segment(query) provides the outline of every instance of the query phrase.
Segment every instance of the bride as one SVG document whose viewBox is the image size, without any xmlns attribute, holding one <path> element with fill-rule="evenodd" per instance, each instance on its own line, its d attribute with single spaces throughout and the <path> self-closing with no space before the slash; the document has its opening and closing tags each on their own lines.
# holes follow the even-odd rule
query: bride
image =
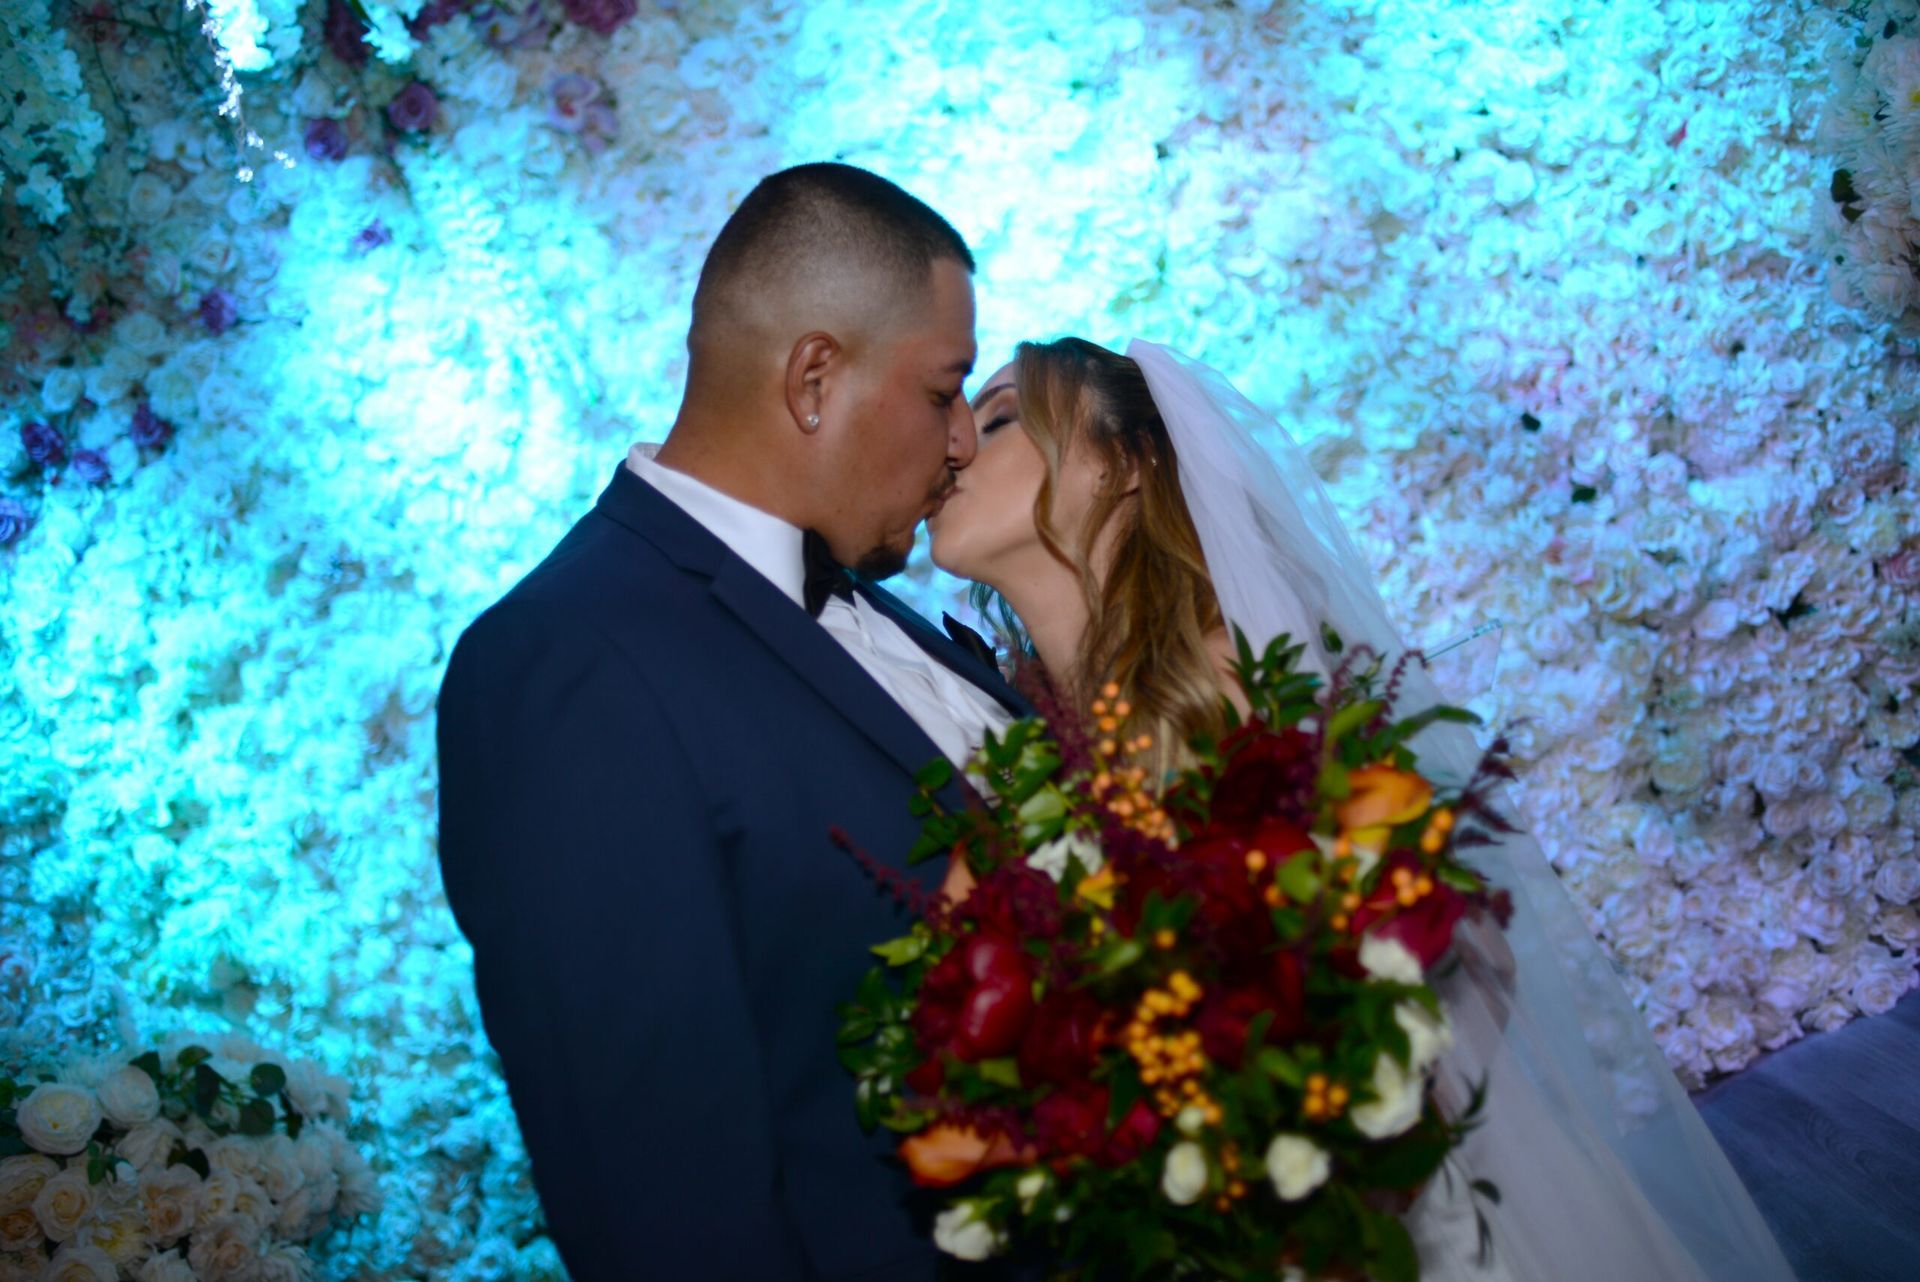
<svg viewBox="0 0 1920 1282">
<path fill-rule="evenodd" d="M 1324 490 L 1284 431 L 1209 369 L 1151 343 L 1134 341 L 1124 356 L 1077 338 L 1024 344 L 973 400 L 979 452 L 930 526 L 934 562 L 997 593 L 1053 685 L 1080 705 L 1111 680 L 1134 711 L 1124 734 L 1150 733 L 1168 768 L 1193 733 L 1224 731 L 1222 696 L 1237 700 L 1228 630 L 1237 625 L 1258 650 L 1282 631 L 1311 642 L 1306 661 L 1324 675 L 1330 668 L 1319 624 L 1393 661 L 1404 649 Z M 1457 1039 L 1435 1082 L 1443 1107 L 1460 1107 L 1462 1083 L 1489 1078 L 1485 1120 L 1406 1213 L 1426 1279 L 1586 1282 L 1772 1282 L 1793 1276 L 1747 1194 L 1662 1059 L 1534 841 L 1518 833 L 1478 852 L 1481 870 L 1513 896 L 1516 912 L 1505 937 L 1463 940 L 1460 966 L 1439 984 Z M 1479 753 L 1469 731 L 1442 723 L 1413 742 L 1427 774 L 1463 781 Z M 1498 1186 L 1501 1202 L 1485 1212 L 1492 1239 L 1483 1245 L 1468 1186 L 1483 1178 Z M 1403 713 L 1441 701 L 1416 664 L 1402 690 Z"/>
</svg>

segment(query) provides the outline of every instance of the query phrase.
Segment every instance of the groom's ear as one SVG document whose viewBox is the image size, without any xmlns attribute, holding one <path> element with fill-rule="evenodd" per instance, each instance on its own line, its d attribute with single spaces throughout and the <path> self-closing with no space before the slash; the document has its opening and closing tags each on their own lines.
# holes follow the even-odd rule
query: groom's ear
<svg viewBox="0 0 1920 1282">
<path fill-rule="evenodd" d="M 809 436 L 818 432 L 825 416 L 826 385 L 843 357 L 843 347 L 829 334 L 817 331 L 802 336 L 791 349 L 787 364 L 784 389 L 788 411 L 796 427 Z"/>
</svg>

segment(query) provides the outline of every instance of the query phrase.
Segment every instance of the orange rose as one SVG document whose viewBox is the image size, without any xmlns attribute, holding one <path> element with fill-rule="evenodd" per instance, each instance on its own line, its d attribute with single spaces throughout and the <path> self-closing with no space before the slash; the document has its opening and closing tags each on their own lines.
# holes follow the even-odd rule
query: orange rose
<svg viewBox="0 0 1920 1282">
<path fill-rule="evenodd" d="M 1420 775 L 1381 764 L 1372 764 L 1350 771 L 1348 778 L 1351 795 L 1336 807 L 1335 815 L 1344 833 L 1358 846 L 1376 849 L 1383 843 L 1390 828 L 1411 821 L 1425 812 L 1432 800 L 1433 787 Z"/>
<path fill-rule="evenodd" d="M 988 1139 L 972 1128 L 942 1121 L 903 1141 L 899 1147 L 900 1156 L 906 1161 L 913 1182 L 922 1187 L 947 1187 L 957 1184 L 978 1173 L 1001 1166 L 1021 1164 L 1034 1160 L 1034 1150 L 1029 1146 L 1017 1148 L 1003 1133 Z"/>
</svg>

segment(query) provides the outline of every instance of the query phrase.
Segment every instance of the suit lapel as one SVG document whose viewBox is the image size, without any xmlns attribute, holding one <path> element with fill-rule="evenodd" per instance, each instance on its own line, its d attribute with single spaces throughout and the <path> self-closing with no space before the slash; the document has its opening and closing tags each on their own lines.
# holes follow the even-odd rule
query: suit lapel
<svg viewBox="0 0 1920 1282">
<path fill-rule="evenodd" d="M 917 613 L 877 586 L 856 577 L 856 590 L 903 629 L 910 638 L 931 656 L 955 673 L 991 696 L 1014 716 L 1024 718 L 1036 715 L 1031 703 L 1008 683 L 997 670 L 981 662 Z"/>
<path fill-rule="evenodd" d="M 802 680 L 910 776 L 942 755 L 940 749 L 829 633 L 697 521 L 622 465 L 600 499 L 596 510 L 650 542 L 679 567 L 709 579 L 713 596 Z"/>
</svg>

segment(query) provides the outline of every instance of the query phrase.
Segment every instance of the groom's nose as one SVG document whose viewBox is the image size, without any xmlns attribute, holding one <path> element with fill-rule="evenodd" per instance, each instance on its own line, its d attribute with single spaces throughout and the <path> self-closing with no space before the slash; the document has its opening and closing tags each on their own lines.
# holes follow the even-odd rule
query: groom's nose
<svg viewBox="0 0 1920 1282">
<path fill-rule="evenodd" d="M 948 467 L 956 471 L 963 469 L 971 463 L 977 452 L 978 439 L 972 409 L 966 397 L 956 397 L 949 411 L 949 430 L 947 454 Z"/>
</svg>

